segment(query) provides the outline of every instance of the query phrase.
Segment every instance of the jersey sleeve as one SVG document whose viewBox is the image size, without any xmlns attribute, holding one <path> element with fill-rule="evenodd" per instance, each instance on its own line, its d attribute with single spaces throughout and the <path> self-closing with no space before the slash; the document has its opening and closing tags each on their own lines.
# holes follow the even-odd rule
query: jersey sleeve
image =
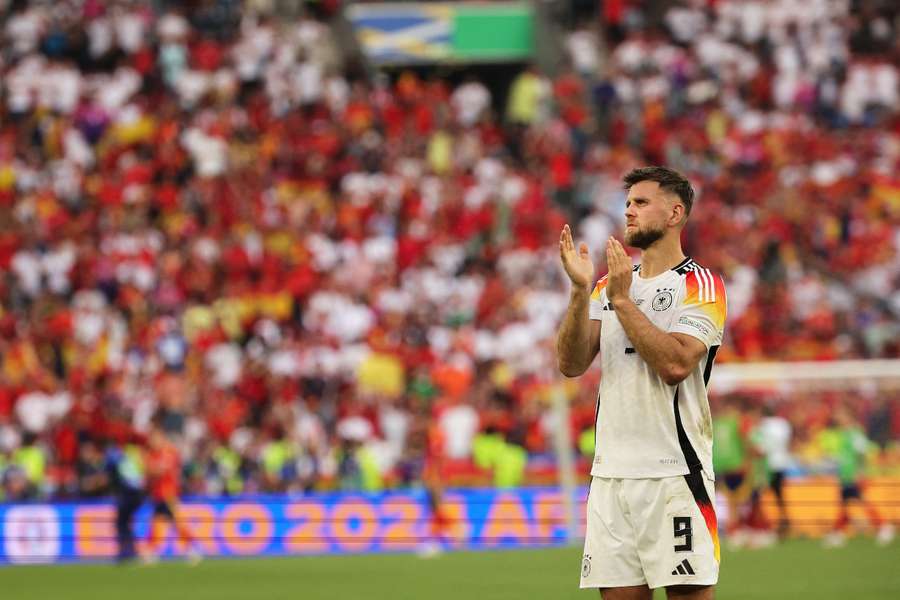
<svg viewBox="0 0 900 600">
<path fill-rule="evenodd" d="M 602 316 L 603 308 L 608 302 L 606 294 L 607 277 L 605 274 L 595 285 L 590 297 L 589 310 L 589 318 L 592 320 L 602 320 Z"/>
<path fill-rule="evenodd" d="M 721 343 L 727 311 L 727 300 L 724 283 L 719 276 L 706 269 L 698 269 L 686 275 L 683 299 L 677 311 L 669 332 L 690 335 L 702 341 L 708 347 Z"/>
</svg>

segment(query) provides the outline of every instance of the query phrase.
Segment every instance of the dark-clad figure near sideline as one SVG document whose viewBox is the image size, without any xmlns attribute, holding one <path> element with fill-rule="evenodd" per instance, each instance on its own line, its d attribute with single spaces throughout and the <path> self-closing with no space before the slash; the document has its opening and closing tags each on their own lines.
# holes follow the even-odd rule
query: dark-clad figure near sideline
<svg viewBox="0 0 900 600">
<path fill-rule="evenodd" d="M 136 555 L 135 538 L 133 526 L 134 515 L 142 505 L 144 497 L 143 489 L 144 481 L 137 449 L 123 448 L 110 444 L 106 452 L 106 465 L 110 486 L 114 496 L 116 505 L 116 521 L 117 559 L 120 563 L 134 559 Z"/>
</svg>

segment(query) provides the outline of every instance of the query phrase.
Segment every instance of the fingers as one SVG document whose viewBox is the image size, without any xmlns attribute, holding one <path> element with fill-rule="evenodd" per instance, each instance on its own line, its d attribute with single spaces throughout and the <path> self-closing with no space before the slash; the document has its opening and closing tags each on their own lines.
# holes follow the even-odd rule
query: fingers
<svg viewBox="0 0 900 600">
<path fill-rule="evenodd" d="M 614 256 L 619 262 L 630 261 L 629 257 L 621 243 L 613 237 L 608 238 L 607 248 L 610 254 Z"/>
<path fill-rule="evenodd" d="M 576 247 L 568 223 L 563 228 L 560 235 L 560 252 L 564 260 L 569 260 L 576 251 Z M 587 245 L 582 241 L 577 252 L 583 256 L 588 256 L 588 250 Z"/>
<path fill-rule="evenodd" d="M 620 257 L 624 265 L 629 271 L 632 267 L 632 261 L 630 256 L 625 250 L 623 245 L 617 240 L 615 240 L 615 244 L 618 250 Z"/>
<path fill-rule="evenodd" d="M 566 258 L 567 248 L 568 242 L 567 237 L 571 237 L 567 234 L 569 234 L 568 225 L 565 225 L 561 231 L 559 243 L 560 255 L 564 263 L 566 262 Z"/>
<path fill-rule="evenodd" d="M 624 272 L 625 268 L 630 268 L 631 259 L 625 251 L 621 243 L 613 237 L 609 237 L 607 243 L 607 256 L 608 268 L 610 273 L 617 272 Z"/>
</svg>

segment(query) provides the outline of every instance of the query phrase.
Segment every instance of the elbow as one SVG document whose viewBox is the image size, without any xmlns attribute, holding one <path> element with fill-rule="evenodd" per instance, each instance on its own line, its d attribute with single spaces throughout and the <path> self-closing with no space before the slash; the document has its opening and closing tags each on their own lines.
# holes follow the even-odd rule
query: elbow
<svg viewBox="0 0 900 600">
<path fill-rule="evenodd" d="M 661 377 L 666 384 L 672 386 L 676 386 L 687 378 L 689 374 L 689 370 L 678 364 L 670 364 L 663 368 L 660 373 Z"/>
<path fill-rule="evenodd" d="M 570 378 L 577 377 L 583 374 L 586 369 L 578 367 L 569 363 L 565 362 L 559 359 L 557 365 L 560 372 L 565 376 Z"/>
</svg>

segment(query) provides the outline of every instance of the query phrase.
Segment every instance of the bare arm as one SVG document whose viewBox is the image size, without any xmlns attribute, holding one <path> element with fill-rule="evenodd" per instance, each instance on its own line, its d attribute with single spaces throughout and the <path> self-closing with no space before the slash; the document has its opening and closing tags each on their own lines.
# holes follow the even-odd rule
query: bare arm
<svg viewBox="0 0 900 600">
<path fill-rule="evenodd" d="M 676 385 L 685 379 L 693 370 L 708 350 L 703 342 L 689 335 L 678 333 L 668 333 L 655 326 L 638 308 L 631 299 L 629 293 L 632 276 L 632 262 L 619 242 L 611 238 L 606 247 L 610 271 L 606 289 L 607 295 L 628 338 L 644 361 L 652 367 L 668 385 Z"/>
<path fill-rule="evenodd" d="M 590 320 L 588 308 L 591 294 L 587 288 L 572 286 L 568 308 L 558 332 L 557 343 L 558 365 L 560 372 L 568 377 L 575 377 L 584 373 L 593 361 L 598 352 L 601 332 L 601 322 L 596 320 Z"/>
<path fill-rule="evenodd" d="M 631 299 L 626 297 L 612 303 L 619 321 L 638 354 L 655 370 L 668 385 L 676 385 L 685 379 L 693 370 L 707 351 L 706 346 L 698 339 L 686 334 L 665 332 L 654 325 L 638 308 Z"/>
<path fill-rule="evenodd" d="M 601 322 L 589 320 L 590 286 L 594 271 L 594 267 L 589 255 L 587 246 L 582 242 L 576 252 L 569 227 L 565 225 L 560 237 L 560 254 L 563 265 L 572 283 L 568 308 L 558 332 L 557 343 L 558 367 L 563 374 L 569 377 L 579 376 L 587 370 L 599 350 Z"/>
</svg>

